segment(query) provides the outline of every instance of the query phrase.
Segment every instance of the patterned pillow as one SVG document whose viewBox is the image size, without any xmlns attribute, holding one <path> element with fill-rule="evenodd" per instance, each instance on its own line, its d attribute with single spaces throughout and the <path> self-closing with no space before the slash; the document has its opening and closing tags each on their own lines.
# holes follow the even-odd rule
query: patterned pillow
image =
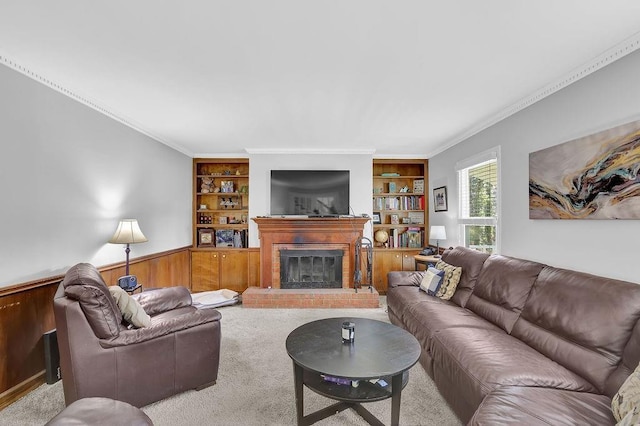
<svg viewBox="0 0 640 426">
<path fill-rule="evenodd" d="M 622 425 L 637 425 L 640 418 L 640 364 L 631 375 L 627 378 L 613 398 L 611 404 L 612 412 L 617 422 Z"/>
<path fill-rule="evenodd" d="M 444 275 L 444 271 L 437 269 L 433 267 L 429 267 L 426 271 L 421 281 L 420 289 L 425 291 L 428 294 L 434 296 L 436 295 L 441 285 Z"/>
<path fill-rule="evenodd" d="M 462 269 L 461 267 L 456 267 L 445 262 L 441 260 L 436 263 L 435 268 L 444 271 L 444 275 L 441 286 L 436 295 L 436 296 L 445 300 L 449 300 L 454 294 L 461 277 Z"/>
</svg>

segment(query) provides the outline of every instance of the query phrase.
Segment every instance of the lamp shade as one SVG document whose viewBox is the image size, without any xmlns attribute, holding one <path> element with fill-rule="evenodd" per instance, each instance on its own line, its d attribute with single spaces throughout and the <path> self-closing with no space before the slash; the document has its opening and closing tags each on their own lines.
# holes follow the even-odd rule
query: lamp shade
<svg viewBox="0 0 640 426">
<path fill-rule="evenodd" d="M 439 240 L 444 240 L 447 238 L 446 235 L 446 231 L 445 226 L 431 226 L 430 229 L 430 239 Z"/>
<path fill-rule="evenodd" d="M 136 219 L 122 219 L 119 223 L 117 228 L 112 238 L 107 242 L 117 244 L 130 244 L 146 242 L 149 240 L 144 235 L 141 230 Z"/>
</svg>

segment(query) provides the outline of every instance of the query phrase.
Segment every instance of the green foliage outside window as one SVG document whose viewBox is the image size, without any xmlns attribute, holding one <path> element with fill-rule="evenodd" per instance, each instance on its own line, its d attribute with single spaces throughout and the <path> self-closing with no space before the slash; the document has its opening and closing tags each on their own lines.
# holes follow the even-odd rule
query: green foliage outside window
<svg viewBox="0 0 640 426">
<path fill-rule="evenodd" d="M 497 187 L 497 163 L 493 161 L 471 169 L 470 168 L 468 173 L 469 179 L 469 215 L 472 218 L 488 218 L 497 216 L 497 205 L 496 201 Z M 486 252 L 491 253 L 495 247 L 496 241 L 496 230 L 495 226 L 469 225 L 465 227 L 466 240 L 469 247 L 473 247 Z"/>
</svg>

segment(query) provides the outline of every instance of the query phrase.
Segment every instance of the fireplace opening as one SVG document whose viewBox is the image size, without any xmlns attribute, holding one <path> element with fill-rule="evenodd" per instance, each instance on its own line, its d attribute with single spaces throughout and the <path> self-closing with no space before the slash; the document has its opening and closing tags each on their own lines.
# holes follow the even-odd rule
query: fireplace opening
<svg viewBox="0 0 640 426">
<path fill-rule="evenodd" d="M 285 289 L 333 288 L 342 288 L 342 266 L 343 250 L 280 250 L 280 288 Z"/>
</svg>

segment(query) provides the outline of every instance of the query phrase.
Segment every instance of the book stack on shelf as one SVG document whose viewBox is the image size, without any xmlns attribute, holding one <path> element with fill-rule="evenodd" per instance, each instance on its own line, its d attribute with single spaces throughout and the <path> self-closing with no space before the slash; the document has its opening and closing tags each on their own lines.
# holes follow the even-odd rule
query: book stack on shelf
<svg viewBox="0 0 640 426">
<path fill-rule="evenodd" d="M 409 227 L 405 232 L 397 228 L 392 228 L 389 237 L 387 248 L 422 248 L 424 239 L 424 229 L 413 227 Z"/>
</svg>

